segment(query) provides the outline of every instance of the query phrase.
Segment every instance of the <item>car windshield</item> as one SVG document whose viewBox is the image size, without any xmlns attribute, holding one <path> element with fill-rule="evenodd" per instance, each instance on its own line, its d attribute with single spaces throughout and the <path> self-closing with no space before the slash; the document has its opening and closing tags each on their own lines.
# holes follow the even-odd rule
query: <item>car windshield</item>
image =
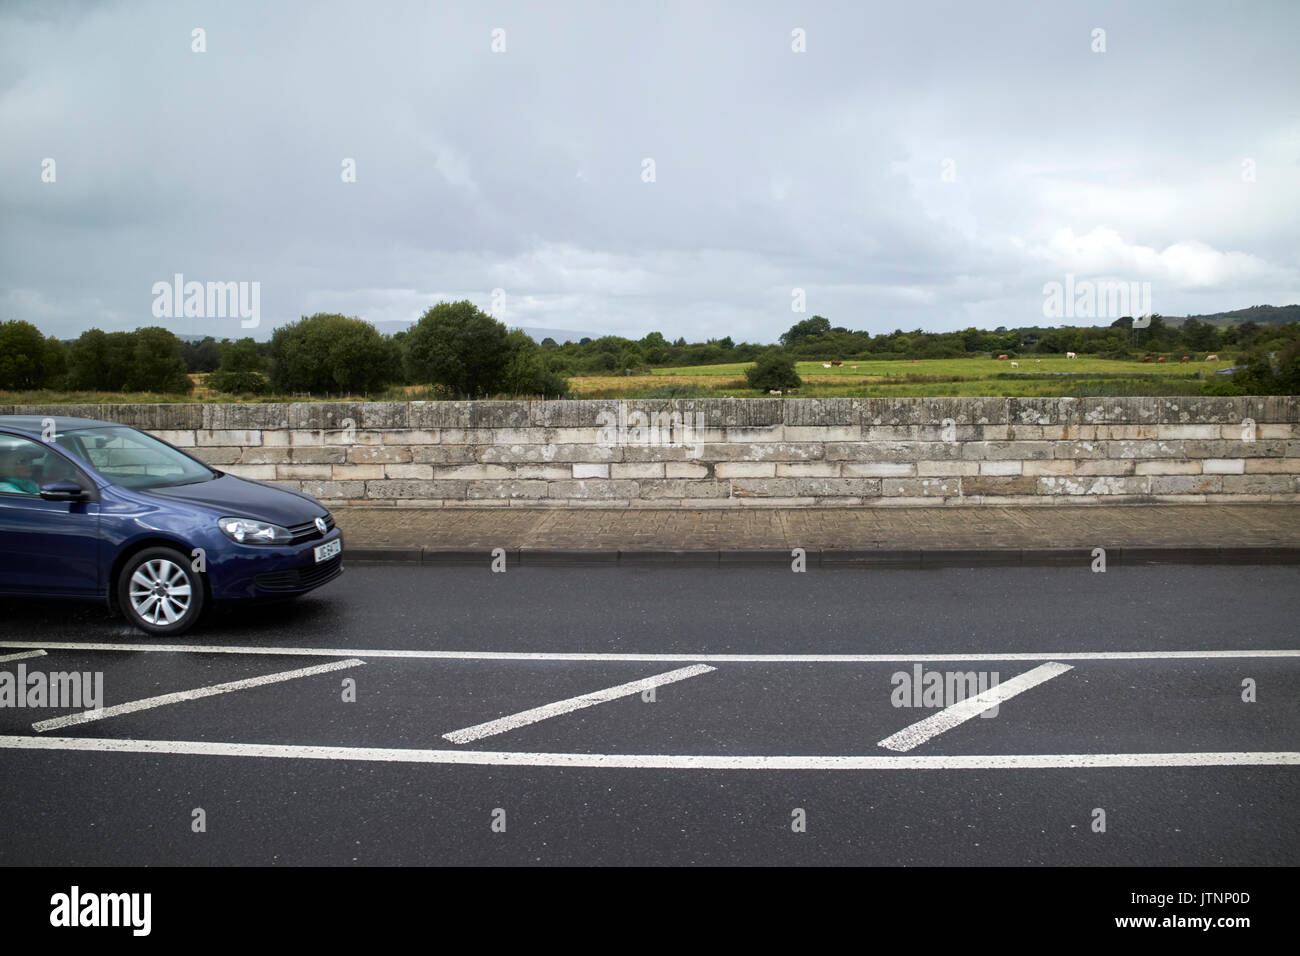
<svg viewBox="0 0 1300 956">
<path fill-rule="evenodd" d="M 115 483 L 127 488 L 146 489 L 196 483 L 215 479 L 217 473 L 151 436 L 126 426 L 108 426 L 75 430 L 55 435 L 55 442 L 90 464 L 103 475 Z"/>
</svg>

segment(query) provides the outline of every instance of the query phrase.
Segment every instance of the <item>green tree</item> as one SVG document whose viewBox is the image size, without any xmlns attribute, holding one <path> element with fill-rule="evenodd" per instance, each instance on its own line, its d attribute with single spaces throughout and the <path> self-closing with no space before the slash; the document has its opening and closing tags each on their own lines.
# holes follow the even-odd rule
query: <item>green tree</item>
<svg viewBox="0 0 1300 956">
<path fill-rule="evenodd" d="M 619 357 L 619 367 L 625 369 L 630 369 L 634 370 L 640 368 L 646 364 L 645 356 L 641 349 L 636 345 L 632 344 L 622 350 Z"/>
<path fill-rule="evenodd" d="M 601 372 L 613 371 L 619 367 L 618 358 L 612 353 L 600 351 L 595 353 L 588 358 L 586 362 L 586 370 L 598 373 Z"/>
<path fill-rule="evenodd" d="M 568 379 L 551 363 L 545 351 L 534 343 L 523 331 L 516 329 L 507 334 L 506 349 L 500 381 L 500 391 L 514 396 L 535 396 L 555 398 L 566 396 L 568 392 Z"/>
<path fill-rule="evenodd" d="M 1297 338 L 1282 348 L 1278 355 L 1278 364 L 1276 372 L 1276 380 L 1279 394 L 1294 395 L 1300 395 L 1300 338 Z"/>
<path fill-rule="evenodd" d="M 147 327 L 135 331 L 135 349 L 132 363 L 124 385 L 127 390 L 171 394 L 188 394 L 193 388 L 182 354 L 182 342 L 169 330 L 162 327 Z"/>
<path fill-rule="evenodd" d="M 794 359 L 781 350 L 771 349 L 760 356 L 755 364 L 746 371 L 746 379 L 751 388 L 763 390 L 785 390 L 799 387 L 803 382 L 796 372 Z"/>
<path fill-rule="evenodd" d="M 124 389 L 134 363 L 137 341 L 137 331 L 117 331 L 108 333 L 105 339 L 104 374 L 109 390 L 120 391 Z"/>
<path fill-rule="evenodd" d="M 266 362 L 256 341 L 248 336 L 233 342 L 226 341 L 221 343 L 219 368 L 226 371 L 239 372 L 265 372 Z"/>
<path fill-rule="evenodd" d="M 1209 352 L 1217 350 L 1220 340 L 1220 334 L 1218 328 L 1212 324 L 1199 322 L 1195 319 L 1187 319 L 1182 328 L 1184 342 L 1189 349 Z"/>
<path fill-rule="evenodd" d="M 71 389 L 98 390 L 111 390 L 106 380 L 108 346 L 106 333 L 97 328 L 92 328 L 82 333 L 69 347 L 68 364 L 68 384 Z"/>
<path fill-rule="evenodd" d="M 1147 328 L 1138 330 L 1139 341 L 1146 349 L 1154 351 L 1163 351 L 1167 345 L 1169 337 L 1169 330 L 1162 316 L 1157 313 L 1152 313 L 1149 318 L 1150 322 Z"/>
<path fill-rule="evenodd" d="M 782 345 L 792 345 L 809 337 L 825 335 L 831 331 L 831 325 L 829 320 L 817 315 L 798 322 L 779 338 Z"/>
<path fill-rule="evenodd" d="M 377 391 L 400 378 L 396 347 L 368 322 L 358 318 L 334 314 L 318 313 L 275 330 L 270 346 L 271 382 L 276 391 L 321 394 L 363 394 Z"/>
<path fill-rule="evenodd" d="M 1230 385 L 1216 381 L 1207 384 L 1206 392 L 1212 394 L 1278 395 L 1300 395 L 1300 338 L 1282 342 L 1280 349 L 1269 352 L 1262 349 L 1248 353 L 1243 358 L 1245 367 L 1233 374 Z"/>
<path fill-rule="evenodd" d="M 453 303 L 440 303 L 428 309 L 407 335 L 404 360 L 409 380 L 415 383 L 428 383 L 445 386 L 457 394 L 473 397 L 497 393 L 503 388 L 505 368 L 510 352 L 507 328 L 467 300 Z"/>
<path fill-rule="evenodd" d="M 661 332 L 650 332 L 640 341 L 646 360 L 652 364 L 661 364 L 667 361 L 669 356 L 669 344 Z"/>
<path fill-rule="evenodd" d="M 48 339 L 33 325 L 24 321 L 8 321 L 0 325 L 0 389 L 35 389 L 52 387 L 61 376 L 65 360 L 62 354 L 62 345 L 55 340 Z"/>
<path fill-rule="evenodd" d="M 208 375 L 204 383 L 208 387 L 224 393 L 237 394 L 264 395 L 271 391 L 271 382 L 264 373 L 266 362 L 256 341 L 251 338 L 244 338 L 234 342 L 224 341 L 220 345 L 221 357 L 220 367 Z"/>
<path fill-rule="evenodd" d="M 135 332 L 120 332 L 106 333 L 95 327 L 83 333 L 68 349 L 68 386 L 75 390 L 122 391 L 134 360 L 136 341 Z"/>
<path fill-rule="evenodd" d="M 67 385 L 68 351 L 67 346 L 55 336 L 46 336 L 45 340 L 44 361 L 45 383 L 43 388 L 63 388 Z"/>
<path fill-rule="evenodd" d="M 190 372 L 210 372 L 215 370 L 219 367 L 221 359 L 220 346 L 212 336 L 207 336 L 198 342 L 183 342 L 182 353 Z"/>
</svg>

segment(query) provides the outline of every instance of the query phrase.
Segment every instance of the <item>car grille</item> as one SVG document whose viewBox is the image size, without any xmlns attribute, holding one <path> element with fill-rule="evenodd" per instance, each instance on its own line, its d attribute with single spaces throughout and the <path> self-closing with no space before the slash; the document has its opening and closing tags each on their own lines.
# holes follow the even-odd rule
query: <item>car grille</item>
<svg viewBox="0 0 1300 956">
<path fill-rule="evenodd" d="M 266 591 L 294 591 L 312 588 L 325 583 L 341 571 L 342 555 L 338 555 L 326 561 L 306 568 L 268 572 L 256 575 L 254 580 L 258 589 Z"/>
<path fill-rule="evenodd" d="M 323 537 L 324 535 L 318 530 L 313 521 L 287 528 L 292 536 L 292 543 L 296 544 L 301 542 Z M 326 533 L 334 528 L 335 522 L 331 514 L 325 515 Z"/>
</svg>

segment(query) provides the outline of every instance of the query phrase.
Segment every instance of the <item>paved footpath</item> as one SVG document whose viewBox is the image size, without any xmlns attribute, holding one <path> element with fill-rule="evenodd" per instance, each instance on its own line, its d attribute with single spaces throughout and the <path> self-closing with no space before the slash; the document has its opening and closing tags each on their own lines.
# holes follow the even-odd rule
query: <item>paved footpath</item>
<svg viewBox="0 0 1300 956">
<path fill-rule="evenodd" d="M 1107 563 L 1197 562 L 1300 563 L 1300 505 L 1113 506 L 994 508 L 867 508 L 715 510 L 601 509 L 411 509 L 357 506 L 336 508 L 335 514 L 353 560 L 437 563 L 477 562 L 497 547 L 526 563 L 684 561 L 695 563 L 790 560 L 792 548 L 804 548 L 810 561 L 915 566 L 970 563 L 1027 564 L 1072 563 L 1104 547 Z"/>
</svg>

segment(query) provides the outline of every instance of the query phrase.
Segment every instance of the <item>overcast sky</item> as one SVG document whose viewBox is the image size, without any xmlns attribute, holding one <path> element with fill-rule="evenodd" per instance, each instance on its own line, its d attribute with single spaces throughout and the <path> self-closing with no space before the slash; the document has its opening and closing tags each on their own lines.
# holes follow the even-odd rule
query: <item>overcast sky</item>
<svg viewBox="0 0 1300 956">
<path fill-rule="evenodd" d="M 0 7 L 0 320 L 24 319 L 55 335 L 162 324 L 181 334 L 249 335 L 235 318 L 155 319 L 153 284 L 172 280 L 260 282 L 260 338 L 305 314 L 330 310 L 381 322 L 410 321 L 437 300 L 469 298 L 487 310 L 501 288 L 507 325 L 768 342 L 810 314 L 871 332 L 1043 323 L 1044 283 L 1075 277 L 1150 281 L 1153 309 L 1170 316 L 1300 300 L 1300 3 L 1230 3 L 574 3 L 46 3 Z M 806 291 L 806 314 L 792 311 L 794 289 Z M 355 160 L 356 182 L 343 182 L 344 160 Z M 192 50 L 201 27 L 207 51 Z"/>
</svg>

